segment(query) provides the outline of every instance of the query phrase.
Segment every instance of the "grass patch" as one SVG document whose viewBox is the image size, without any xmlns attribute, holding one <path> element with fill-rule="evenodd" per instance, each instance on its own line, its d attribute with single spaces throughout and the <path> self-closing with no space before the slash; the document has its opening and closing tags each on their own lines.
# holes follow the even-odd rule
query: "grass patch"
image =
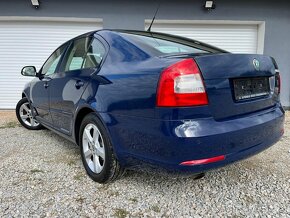
<svg viewBox="0 0 290 218">
<path fill-rule="evenodd" d="M 129 212 L 124 209 L 120 208 L 119 208 L 115 209 L 115 211 L 114 216 L 118 218 L 124 218 L 128 216 L 129 214 Z"/>
<path fill-rule="evenodd" d="M 44 173 L 44 171 L 42 170 L 37 169 L 33 169 L 29 171 L 32 173 Z"/>
<path fill-rule="evenodd" d="M 4 123 L 4 125 L 2 126 L 0 126 L 0 129 L 11 128 L 15 128 L 20 126 L 19 122 L 15 121 L 11 121 L 11 122 Z"/>
<path fill-rule="evenodd" d="M 154 212 L 159 213 L 160 211 L 160 210 L 159 206 L 155 205 L 154 204 L 151 208 Z"/>
<path fill-rule="evenodd" d="M 80 197 L 76 199 L 77 202 L 81 204 L 83 204 L 85 200 L 85 198 Z"/>
<path fill-rule="evenodd" d="M 111 191 L 110 194 L 110 196 L 116 196 L 116 197 L 120 195 L 121 194 L 117 191 Z"/>
<path fill-rule="evenodd" d="M 129 200 L 133 202 L 133 203 L 137 203 L 138 202 L 137 198 L 130 198 Z"/>
<path fill-rule="evenodd" d="M 98 190 L 102 191 L 106 191 L 109 190 L 110 186 L 111 185 L 105 184 L 104 184 L 100 187 L 98 187 Z"/>
<path fill-rule="evenodd" d="M 73 176 L 74 180 L 78 180 L 78 181 L 82 180 L 83 176 L 80 172 L 78 175 L 77 173 L 74 177 Z"/>
<path fill-rule="evenodd" d="M 66 163 L 70 166 L 76 165 L 76 161 L 74 160 L 70 160 Z"/>
</svg>

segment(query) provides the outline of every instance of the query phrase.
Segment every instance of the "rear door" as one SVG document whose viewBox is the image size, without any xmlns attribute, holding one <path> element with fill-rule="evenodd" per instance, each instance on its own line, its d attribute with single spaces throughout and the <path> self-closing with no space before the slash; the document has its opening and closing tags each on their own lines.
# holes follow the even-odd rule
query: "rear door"
<svg viewBox="0 0 290 218">
<path fill-rule="evenodd" d="M 75 39 L 68 49 L 62 63 L 59 72 L 52 79 L 50 93 L 50 109 L 54 126 L 54 127 L 66 134 L 71 135 L 73 124 L 73 116 L 77 105 L 85 89 L 91 78 L 91 74 L 97 70 L 102 60 L 106 48 L 96 39 L 89 37 Z"/>
</svg>

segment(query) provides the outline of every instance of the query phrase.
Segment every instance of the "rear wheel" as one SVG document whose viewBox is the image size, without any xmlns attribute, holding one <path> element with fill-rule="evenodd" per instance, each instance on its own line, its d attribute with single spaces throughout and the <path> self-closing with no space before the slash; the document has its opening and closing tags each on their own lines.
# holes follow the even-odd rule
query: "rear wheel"
<svg viewBox="0 0 290 218">
<path fill-rule="evenodd" d="M 23 98 L 17 103 L 16 110 L 16 115 L 18 120 L 21 124 L 24 127 L 30 130 L 38 130 L 43 128 L 41 124 L 33 117 L 32 110 L 29 102 L 27 98 Z"/>
<path fill-rule="evenodd" d="M 120 165 L 114 154 L 112 145 L 108 136 L 107 132 L 102 123 L 99 119 L 96 114 L 90 112 L 83 120 L 81 125 L 79 139 L 79 143 L 81 151 L 82 161 L 86 171 L 90 178 L 99 183 L 105 183 L 110 182 L 118 178 L 123 174 L 124 170 Z"/>
</svg>

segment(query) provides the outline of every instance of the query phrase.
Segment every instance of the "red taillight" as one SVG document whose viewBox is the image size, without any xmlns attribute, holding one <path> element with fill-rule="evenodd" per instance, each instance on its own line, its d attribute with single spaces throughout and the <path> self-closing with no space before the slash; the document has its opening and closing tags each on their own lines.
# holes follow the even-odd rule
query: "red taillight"
<svg viewBox="0 0 290 218">
<path fill-rule="evenodd" d="M 160 78 L 158 86 L 157 95 L 157 100 L 156 104 L 160 107 L 174 107 L 191 106 L 206 105 L 208 104 L 208 100 L 203 81 L 200 71 L 196 63 L 193 59 L 185 59 L 169 67 L 162 72 Z"/>
<path fill-rule="evenodd" d="M 275 92 L 278 94 L 280 94 L 281 86 L 281 79 L 279 71 L 277 71 L 275 77 Z"/>
<path fill-rule="evenodd" d="M 211 158 L 196 160 L 187 161 L 180 163 L 180 165 L 187 166 L 199 165 L 212 163 L 225 160 L 225 156 L 223 155 L 219 156 L 218 156 Z"/>
</svg>

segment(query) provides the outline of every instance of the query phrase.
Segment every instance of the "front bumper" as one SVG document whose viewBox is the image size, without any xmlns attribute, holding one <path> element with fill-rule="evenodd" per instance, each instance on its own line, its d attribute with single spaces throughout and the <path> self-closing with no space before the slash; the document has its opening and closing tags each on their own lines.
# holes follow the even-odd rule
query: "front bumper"
<svg viewBox="0 0 290 218">
<path fill-rule="evenodd" d="M 283 134 L 284 128 L 284 112 L 281 106 L 251 114 L 250 115 L 220 122 L 216 121 L 212 118 L 189 120 L 184 120 L 172 121 L 145 119 L 134 117 L 114 116 L 114 125 L 107 124 L 118 157 L 124 166 L 146 165 L 145 163 L 155 166 L 157 165 L 167 169 L 180 171 L 197 173 L 206 171 L 212 168 L 220 167 L 228 164 L 254 155 L 266 149 L 277 142 Z M 213 163 L 189 166 L 183 166 L 179 164 L 185 161 L 197 160 L 220 156 L 222 155 L 226 156 L 224 160 Z"/>
</svg>

